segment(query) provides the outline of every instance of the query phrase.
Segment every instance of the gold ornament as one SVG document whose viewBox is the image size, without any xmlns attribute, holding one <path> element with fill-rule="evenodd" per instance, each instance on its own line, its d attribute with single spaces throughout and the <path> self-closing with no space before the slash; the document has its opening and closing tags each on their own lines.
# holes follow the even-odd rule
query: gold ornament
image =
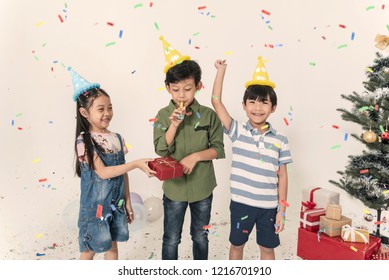
<svg viewBox="0 0 389 280">
<path fill-rule="evenodd" d="M 374 132 L 370 131 L 368 131 L 363 134 L 363 140 L 368 143 L 373 143 L 377 140 L 377 136 Z"/>
</svg>

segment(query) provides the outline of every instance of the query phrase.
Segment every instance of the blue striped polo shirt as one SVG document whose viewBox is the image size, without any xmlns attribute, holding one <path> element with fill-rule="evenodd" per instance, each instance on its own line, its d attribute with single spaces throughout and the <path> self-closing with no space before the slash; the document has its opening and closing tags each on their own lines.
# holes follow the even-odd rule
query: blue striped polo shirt
<svg viewBox="0 0 389 280">
<path fill-rule="evenodd" d="M 240 123 L 232 118 L 229 132 L 224 129 L 224 133 L 228 135 L 232 142 L 232 159 L 230 180 L 231 198 L 233 201 L 256 207 L 270 209 L 278 207 L 278 171 L 280 166 L 292 162 L 292 160 L 287 137 L 281 133 L 277 131 L 268 123 L 269 128 L 263 135 L 247 121 L 246 123 Z"/>
</svg>

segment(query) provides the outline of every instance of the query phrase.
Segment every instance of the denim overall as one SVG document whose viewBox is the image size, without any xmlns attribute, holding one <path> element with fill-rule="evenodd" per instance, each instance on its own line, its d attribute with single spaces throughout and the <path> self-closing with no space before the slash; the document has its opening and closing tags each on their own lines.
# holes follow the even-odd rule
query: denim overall
<svg viewBox="0 0 389 280">
<path fill-rule="evenodd" d="M 95 171 L 91 169 L 87 163 L 83 162 L 81 165 L 81 187 L 80 208 L 78 224 L 79 230 L 79 241 L 80 253 L 87 249 L 96 253 L 108 251 L 112 245 L 112 241 L 127 241 L 129 237 L 128 225 L 124 205 L 124 175 L 104 180 L 99 177 Z M 99 151 L 95 147 L 95 151 L 106 166 L 120 165 L 125 163 L 124 153 L 122 149 L 116 153 L 112 154 L 106 154 Z M 120 143 L 120 147 L 122 147 L 121 135 L 117 134 Z"/>
</svg>

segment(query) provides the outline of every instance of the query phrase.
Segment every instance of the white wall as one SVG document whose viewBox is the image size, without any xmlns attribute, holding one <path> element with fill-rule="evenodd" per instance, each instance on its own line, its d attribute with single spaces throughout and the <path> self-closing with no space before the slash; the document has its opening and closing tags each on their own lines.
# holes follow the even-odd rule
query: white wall
<svg viewBox="0 0 389 280">
<path fill-rule="evenodd" d="M 337 1 L 333 0 L 319 1 L 218 1 L 214 0 L 194 1 L 167 0 L 147 1 L 104 1 L 100 0 L 68 1 L 29 1 L 1 0 L 0 5 L 0 33 L 2 40 L 0 47 L 0 131 L 1 162 L 0 171 L 0 259 L 35 259 L 38 252 L 54 243 L 63 245 L 62 249 L 50 254 L 52 259 L 77 258 L 76 211 L 79 194 L 79 179 L 74 176 L 73 164 L 74 160 L 75 103 L 71 99 L 73 91 L 70 74 L 66 69 L 69 65 L 91 82 L 98 82 L 111 96 L 116 113 L 110 129 L 121 133 L 132 147 L 126 161 L 143 157 L 155 157 L 152 138 L 152 127 L 148 120 L 154 117 L 158 110 L 169 103 L 169 95 L 163 88 L 165 62 L 159 36 L 163 35 L 175 48 L 199 62 L 203 70 L 204 89 L 197 96 L 200 103 L 210 106 L 212 85 L 215 72 L 213 64 L 217 58 L 227 59 L 228 67 L 225 80 L 224 101 L 232 116 L 243 121 L 247 118 L 240 107 L 245 82 L 251 78 L 259 55 L 263 55 L 271 80 L 275 81 L 279 100 L 277 111 L 270 118 L 271 124 L 288 135 L 294 161 L 289 167 L 289 234 L 295 235 L 302 187 L 322 187 L 340 192 L 344 213 L 352 217 L 356 224 L 363 222 L 363 204 L 328 183 L 328 179 L 338 179 L 336 171 L 345 168 L 348 154 L 359 154 L 364 147 L 350 137 L 346 143 L 343 139 L 345 133 L 362 133 L 358 126 L 342 121 L 336 108 L 352 106 L 339 96 L 363 90 L 362 83 L 366 78 L 365 70 L 375 57 L 374 37 L 378 34 L 388 34 L 389 5 L 382 9 L 382 1 Z M 214 199 L 213 222 L 228 221 L 230 145 L 229 139 L 225 138 L 227 159 L 215 161 L 218 183 Z M 162 195 L 161 184 L 156 178 L 148 178 L 138 170 L 130 173 L 131 189 L 145 198 Z M 63 249 L 70 244 L 75 248 L 71 253 Z M 339 149 L 330 150 L 334 145 L 341 145 Z M 283 118 L 289 119 L 289 126 L 285 125 Z M 123 38 L 119 38 L 119 30 L 123 30 Z M 112 46 L 105 46 L 111 42 L 117 42 Z"/>
</svg>

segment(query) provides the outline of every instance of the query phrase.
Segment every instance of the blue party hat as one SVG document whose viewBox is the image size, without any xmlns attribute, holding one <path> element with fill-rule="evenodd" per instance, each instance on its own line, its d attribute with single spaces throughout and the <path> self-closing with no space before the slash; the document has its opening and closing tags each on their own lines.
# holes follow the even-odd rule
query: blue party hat
<svg viewBox="0 0 389 280">
<path fill-rule="evenodd" d="M 90 83 L 73 70 L 71 67 L 68 67 L 68 71 L 70 71 L 72 78 L 74 90 L 73 99 L 76 103 L 77 102 L 79 95 L 82 94 L 82 93 L 94 88 L 100 88 L 100 84 L 96 83 Z"/>
</svg>

